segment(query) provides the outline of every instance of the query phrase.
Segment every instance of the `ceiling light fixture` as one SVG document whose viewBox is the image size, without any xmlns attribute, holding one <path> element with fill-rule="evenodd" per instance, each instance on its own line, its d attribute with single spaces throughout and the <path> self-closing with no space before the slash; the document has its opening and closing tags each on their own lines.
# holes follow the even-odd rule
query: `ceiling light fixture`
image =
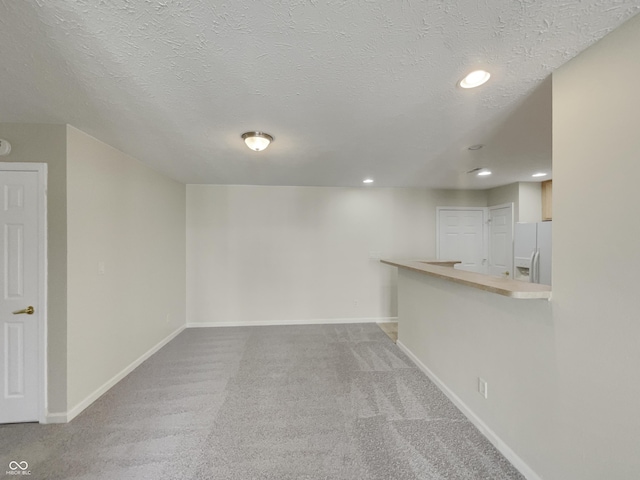
<svg viewBox="0 0 640 480">
<path fill-rule="evenodd" d="M 255 132 L 246 132 L 241 136 L 244 140 L 246 145 L 252 150 L 256 151 L 260 151 L 265 150 L 274 139 L 271 135 L 261 132 L 253 131 Z"/>
<path fill-rule="evenodd" d="M 468 147 L 468 150 L 473 151 L 479 150 L 483 148 L 485 146 L 482 144 L 476 144 Z"/>
<path fill-rule="evenodd" d="M 467 75 L 459 82 L 459 86 L 466 89 L 474 88 L 479 86 L 485 83 L 489 80 L 491 76 L 489 72 L 482 70 L 477 70 L 472 72 Z"/>
<path fill-rule="evenodd" d="M 489 170 L 487 170 L 485 169 L 480 171 L 476 174 L 479 176 L 487 176 L 492 174 L 493 173 Z"/>
<path fill-rule="evenodd" d="M 532 177 L 541 177 L 548 176 L 546 175 L 548 174 L 540 172 L 542 173 L 537 173 L 532 175 Z"/>
<path fill-rule="evenodd" d="M 374 182 L 374 180 L 370 178 L 368 178 L 363 180 L 363 183 L 368 184 L 370 184 Z"/>
</svg>

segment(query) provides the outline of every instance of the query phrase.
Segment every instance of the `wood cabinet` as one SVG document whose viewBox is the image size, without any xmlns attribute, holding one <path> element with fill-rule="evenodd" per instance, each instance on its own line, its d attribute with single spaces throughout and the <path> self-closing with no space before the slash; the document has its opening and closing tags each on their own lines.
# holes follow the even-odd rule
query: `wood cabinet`
<svg viewBox="0 0 640 480">
<path fill-rule="evenodd" d="M 552 220 L 552 180 L 541 182 L 542 213 L 542 221 L 548 221 Z"/>
</svg>

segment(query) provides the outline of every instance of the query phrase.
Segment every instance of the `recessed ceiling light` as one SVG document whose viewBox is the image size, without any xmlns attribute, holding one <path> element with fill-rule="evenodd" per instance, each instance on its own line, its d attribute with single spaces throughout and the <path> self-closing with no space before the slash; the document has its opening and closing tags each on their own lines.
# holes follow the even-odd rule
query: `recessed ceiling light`
<svg viewBox="0 0 640 480">
<path fill-rule="evenodd" d="M 532 175 L 532 177 L 541 177 L 548 176 L 546 175 L 548 174 L 540 172 L 542 173 L 537 173 Z"/>
<path fill-rule="evenodd" d="M 374 182 L 374 180 L 370 178 L 368 178 L 363 180 L 363 183 L 368 184 L 370 184 Z"/>
<path fill-rule="evenodd" d="M 482 70 L 477 70 L 470 73 L 462 79 L 459 83 L 460 87 L 467 89 L 477 87 L 487 82 L 491 76 L 489 72 Z"/>
<path fill-rule="evenodd" d="M 473 151 L 479 150 L 483 148 L 485 146 L 482 144 L 476 144 L 468 147 L 468 150 Z"/>
<path fill-rule="evenodd" d="M 245 132 L 241 137 L 243 138 L 247 146 L 252 150 L 257 151 L 261 151 L 267 148 L 274 139 L 271 135 L 261 132 Z"/>
<path fill-rule="evenodd" d="M 477 173 L 478 176 L 487 176 L 492 174 L 493 173 L 489 170 L 484 169 L 486 170 L 482 170 Z"/>
</svg>

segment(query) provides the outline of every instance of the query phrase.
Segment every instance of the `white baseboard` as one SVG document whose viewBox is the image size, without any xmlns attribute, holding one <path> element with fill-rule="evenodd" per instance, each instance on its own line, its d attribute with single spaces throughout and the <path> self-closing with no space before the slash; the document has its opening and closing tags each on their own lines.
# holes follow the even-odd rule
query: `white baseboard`
<svg viewBox="0 0 640 480">
<path fill-rule="evenodd" d="M 65 412 L 61 413 L 47 413 L 46 417 L 46 421 L 43 423 L 50 424 L 68 423 L 67 417 L 67 414 L 68 413 Z"/>
<path fill-rule="evenodd" d="M 168 343 L 185 329 L 185 326 L 183 325 L 142 355 L 105 383 L 89 395 L 83 400 L 65 413 L 56 413 L 47 415 L 47 423 L 64 423 L 69 422 L 83 411 L 116 384 L 125 377 L 146 360 Z"/>
<path fill-rule="evenodd" d="M 186 324 L 186 328 L 230 327 L 255 326 L 274 326 L 297 325 L 341 324 L 370 323 L 380 323 L 397 321 L 397 317 L 377 317 L 373 318 L 344 318 L 322 319 L 290 320 L 257 321 L 249 322 L 194 322 Z"/>
<path fill-rule="evenodd" d="M 541 477 L 537 475 L 533 469 L 527 464 L 489 427 L 450 389 L 399 340 L 395 343 L 429 378 L 456 406 L 516 469 L 529 480 L 541 480 Z"/>
</svg>

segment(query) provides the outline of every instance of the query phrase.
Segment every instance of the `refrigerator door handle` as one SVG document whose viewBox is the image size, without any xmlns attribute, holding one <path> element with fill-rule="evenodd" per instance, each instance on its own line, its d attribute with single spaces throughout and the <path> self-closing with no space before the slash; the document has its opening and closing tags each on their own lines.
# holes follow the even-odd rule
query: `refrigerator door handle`
<svg viewBox="0 0 640 480">
<path fill-rule="evenodd" d="M 534 249 L 531 254 L 529 265 L 529 282 L 531 283 L 535 283 L 534 275 L 535 269 L 535 264 L 536 250 Z"/>
<path fill-rule="evenodd" d="M 534 277 L 535 275 L 534 282 L 539 284 L 540 280 L 540 253 L 539 249 L 537 249 L 534 258 Z"/>
</svg>

